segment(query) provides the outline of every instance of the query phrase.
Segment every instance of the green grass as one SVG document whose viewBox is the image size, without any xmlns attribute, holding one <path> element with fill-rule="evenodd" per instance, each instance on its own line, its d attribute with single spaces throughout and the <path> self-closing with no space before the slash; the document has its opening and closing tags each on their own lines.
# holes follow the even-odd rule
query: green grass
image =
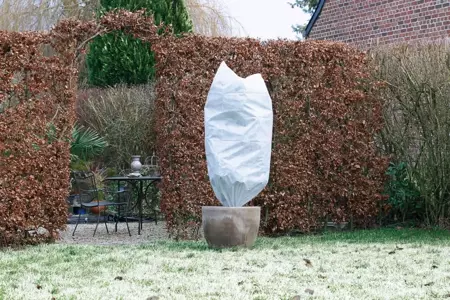
<svg viewBox="0 0 450 300">
<path fill-rule="evenodd" d="M 409 228 L 403 229 L 384 228 L 380 229 L 361 230 L 351 231 L 342 231 L 338 232 L 328 231 L 324 233 L 313 235 L 285 236 L 273 238 L 267 237 L 260 237 L 255 244 L 254 248 L 262 249 L 266 249 L 282 247 L 299 247 L 305 244 L 342 243 L 357 243 L 366 244 L 375 243 L 380 244 L 413 243 L 415 244 L 420 243 L 432 245 L 450 245 L 450 231 L 439 229 L 423 229 Z M 209 249 L 205 242 L 182 241 L 178 242 L 170 241 L 162 241 L 155 243 L 143 245 L 139 247 L 156 249 L 161 248 L 174 251 L 191 249 L 198 251 L 223 251 Z M 232 249 L 224 251 L 234 251 L 237 249 Z"/>
<path fill-rule="evenodd" d="M 359 243 L 416 243 L 439 244 L 450 244 L 450 230 L 434 229 L 428 229 L 406 228 L 401 229 L 389 228 L 380 228 L 382 229 L 358 230 L 354 231 L 330 232 L 330 231 L 320 235 L 310 236 L 306 237 L 305 240 L 310 240 L 316 242 L 336 242 Z"/>
<path fill-rule="evenodd" d="M 381 229 L 354 232 L 333 232 L 317 235 L 271 238 L 259 238 L 252 249 L 229 249 L 219 250 L 209 249 L 204 241 L 187 241 L 183 242 L 163 241 L 133 246 L 87 246 L 54 244 L 28 247 L 18 250 L 0 250 L 0 299 L 120 299 L 145 299 L 157 295 L 162 299 L 290 299 L 297 294 L 303 299 L 421 299 L 443 298 L 450 294 L 450 233 L 444 230 L 396 229 Z M 311 296 L 307 289 L 315 291 Z M 304 259 L 311 260 L 310 266 Z"/>
</svg>

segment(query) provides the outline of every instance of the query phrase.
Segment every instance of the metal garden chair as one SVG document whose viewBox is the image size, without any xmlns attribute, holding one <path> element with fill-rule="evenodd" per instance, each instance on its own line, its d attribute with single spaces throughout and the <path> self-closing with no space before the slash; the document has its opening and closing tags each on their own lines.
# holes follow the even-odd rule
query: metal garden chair
<svg viewBox="0 0 450 300">
<path fill-rule="evenodd" d="M 123 207 L 126 206 L 125 211 L 126 212 L 130 201 L 129 192 L 125 190 L 117 191 L 102 189 L 98 189 L 96 184 L 94 172 L 74 171 L 70 173 L 75 183 L 76 190 L 79 195 L 81 208 L 89 209 L 97 207 L 98 209 L 97 223 L 93 235 L 94 237 L 100 221 L 101 208 L 108 209 L 108 207 L 117 207 L 117 215 L 114 216 L 115 222 L 115 231 L 117 231 L 117 227 Z M 76 230 L 81 218 L 81 211 L 78 216 L 77 222 L 72 235 L 75 235 Z M 107 223 L 107 215 L 104 216 L 104 221 L 107 232 L 109 234 Z M 127 218 L 125 215 L 125 221 L 129 235 L 131 236 Z M 103 193 L 105 200 L 100 200 L 100 194 Z"/>
</svg>

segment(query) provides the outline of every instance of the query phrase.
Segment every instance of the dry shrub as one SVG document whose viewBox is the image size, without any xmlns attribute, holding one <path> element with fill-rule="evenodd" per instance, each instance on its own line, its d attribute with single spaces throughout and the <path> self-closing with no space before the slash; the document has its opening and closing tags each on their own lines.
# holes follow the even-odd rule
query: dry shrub
<svg viewBox="0 0 450 300">
<path fill-rule="evenodd" d="M 103 153 L 102 160 L 107 166 L 116 168 L 117 170 L 128 168 L 132 155 L 140 155 L 143 157 L 151 156 L 154 150 L 154 128 L 153 124 L 154 94 L 154 88 L 152 84 L 134 86 L 118 85 L 114 87 L 102 89 L 88 89 L 79 91 L 77 105 L 77 111 L 79 122 L 95 130 L 106 139 L 108 145 Z"/>
<path fill-rule="evenodd" d="M 393 156 L 395 161 L 407 163 L 407 179 L 419 192 L 421 197 L 416 200 L 424 203 L 425 207 L 421 207 L 426 225 L 439 225 L 450 218 L 450 113 L 449 105 L 450 85 L 450 45 L 446 43 L 423 43 L 412 45 L 403 45 L 381 48 L 372 51 L 373 60 L 378 66 L 376 78 L 385 82 L 385 87 L 382 91 L 384 102 L 384 117 L 386 125 L 381 135 L 381 141 L 385 151 Z M 419 202 L 409 204 L 412 209 L 416 209 Z"/>
</svg>

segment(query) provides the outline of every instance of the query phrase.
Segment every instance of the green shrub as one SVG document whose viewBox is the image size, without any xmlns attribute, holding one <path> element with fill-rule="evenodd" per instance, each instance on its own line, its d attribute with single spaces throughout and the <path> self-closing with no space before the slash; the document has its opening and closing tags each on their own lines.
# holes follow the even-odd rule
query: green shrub
<svg viewBox="0 0 450 300">
<path fill-rule="evenodd" d="M 149 44 L 122 32 L 116 31 L 96 38 L 91 42 L 86 60 L 88 77 L 88 84 L 96 86 L 111 86 L 119 83 L 136 84 L 143 84 L 149 82 L 154 78 L 155 70 L 155 59 Z M 192 24 L 190 20 L 183 0 L 102 0 L 100 14 L 119 8 L 135 11 L 145 9 L 147 13 L 153 15 L 157 25 L 161 23 L 167 24 L 171 24 L 175 33 L 190 32 L 192 29 Z"/>
<path fill-rule="evenodd" d="M 90 46 L 89 55 L 87 55 L 86 61 L 88 68 L 88 83 L 95 86 L 111 86 L 118 83 L 137 84 L 142 84 L 151 81 L 154 77 L 155 72 L 154 65 L 155 64 L 154 55 L 150 50 L 150 45 L 122 32 L 115 32 L 97 38 Z"/>
<path fill-rule="evenodd" d="M 404 222 L 412 220 L 423 220 L 423 202 L 420 196 L 420 194 L 413 182 L 409 178 L 407 165 L 404 161 L 397 164 L 391 162 L 386 174 L 390 177 L 387 183 L 385 192 L 389 197 L 388 203 L 390 208 L 387 222 L 395 222 L 397 221 Z"/>
</svg>

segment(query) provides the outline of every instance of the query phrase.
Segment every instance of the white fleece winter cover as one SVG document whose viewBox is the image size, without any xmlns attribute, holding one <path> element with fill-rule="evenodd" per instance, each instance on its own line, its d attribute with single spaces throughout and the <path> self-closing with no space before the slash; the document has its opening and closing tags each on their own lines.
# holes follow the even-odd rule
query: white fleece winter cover
<svg viewBox="0 0 450 300">
<path fill-rule="evenodd" d="M 205 146 L 209 178 L 216 196 L 223 206 L 232 207 L 241 207 L 258 195 L 268 183 L 270 167 L 273 121 L 272 102 L 264 81 L 260 74 L 255 74 L 245 78 L 238 77 L 223 61 L 216 74 L 207 97 L 205 108 Z"/>
</svg>

